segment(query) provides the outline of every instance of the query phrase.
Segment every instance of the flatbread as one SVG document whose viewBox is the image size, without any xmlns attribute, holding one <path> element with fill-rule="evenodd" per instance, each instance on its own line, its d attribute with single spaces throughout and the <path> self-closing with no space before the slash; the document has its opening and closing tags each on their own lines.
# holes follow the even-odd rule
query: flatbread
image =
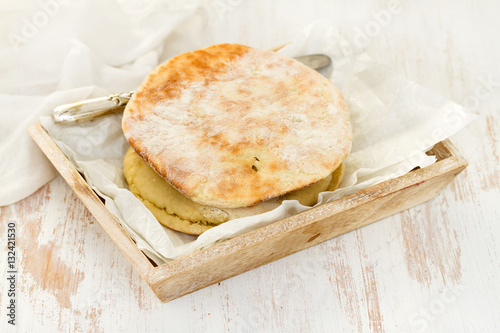
<svg viewBox="0 0 500 333">
<path fill-rule="evenodd" d="M 160 223 L 169 228 L 189 234 L 198 235 L 211 228 L 233 219 L 260 214 L 275 209 L 285 200 L 298 200 L 302 205 L 311 206 L 316 204 L 319 192 L 335 190 L 339 187 L 343 176 L 343 164 L 330 175 L 321 181 L 279 197 L 262 202 L 250 207 L 227 209 L 201 205 L 187 198 L 156 173 L 131 147 L 124 158 L 124 174 L 129 186 L 130 191 L 148 208 Z"/>
<path fill-rule="evenodd" d="M 187 197 L 200 204 L 222 208 L 247 207 L 304 187 L 324 179 L 338 167 L 350 151 L 352 138 L 348 112 L 342 95 L 332 83 L 315 71 L 294 60 L 274 52 L 236 44 L 220 44 L 180 55 L 157 67 L 143 82 L 128 104 L 124 112 L 122 125 L 125 137 L 138 154 L 154 168 L 156 172 Z"/>
</svg>

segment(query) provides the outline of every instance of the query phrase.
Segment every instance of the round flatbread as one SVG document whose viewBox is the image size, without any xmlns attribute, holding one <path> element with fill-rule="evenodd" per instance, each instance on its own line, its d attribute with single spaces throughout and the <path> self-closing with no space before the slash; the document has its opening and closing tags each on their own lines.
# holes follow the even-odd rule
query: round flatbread
<svg viewBox="0 0 500 333">
<path fill-rule="evenodd" d="M 124 174 L 129 186 L 130 191 L 148 208 L 160 223 L 171 229 L 194 235 L 199 235 L 205 231 L 224 222 L 237 218 L 260 214 L 277 208 L 283 200 L 296 200 L 304 205 L 311 206 L 316 204 L 319 192 L 335 190 L 339 187 L 343 176 L 343 163 L 330 175 L 321 181 L 279 197 L 262 202 L 250 207 L 227 209 L 201 205 L 192 201 L 174 188 L 154 171 L 133 149 L 129 148 L 124 159 Z"/>
<path fill-rule="evenodd" d="M 221 44 L 182 54 L 157 67 L 143 82 L 128 104 L 124 112 L 122 125 L 125 136 L 135 151 L 172 185 L 190 199 L 200 204 L 222 208 L 247 207 L 323 180 L 336 169 L 349 153 L 352 139 L 349 115 L 342 95 L 332 83 L 315 71 L 292 59 L 274 52 L 235 44 Z"/>
</svg>

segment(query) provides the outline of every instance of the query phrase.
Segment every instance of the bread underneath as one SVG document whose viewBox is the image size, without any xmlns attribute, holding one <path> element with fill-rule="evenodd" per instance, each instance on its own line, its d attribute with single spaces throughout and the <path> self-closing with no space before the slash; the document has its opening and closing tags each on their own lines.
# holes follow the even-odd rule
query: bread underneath
<svg viewBox="0 0 500 333">
<path fill-rule="evenodd" d="M 280 205 L 283 200 L 298 200 L 301 204 L 309 206 L 315 205 L 319 192 L 334 190 L 338 188 L 342 180 L 344 168 L 342 163 L 334 172 L 324 179 L 313 184 L 282 196 L 265 201 L 249 207 L 235 208 L 220 208 L 198 204 L 186 197 L 161 177 L 130 147 L 124 159 L 124 174 L 129 186 L 130 191 L 146 206 L 161 224 L 171 229 L 194 235 L 198 235 L 211 228 L 232 219 L 259 214 L 272 210 Z"/>
</svg>

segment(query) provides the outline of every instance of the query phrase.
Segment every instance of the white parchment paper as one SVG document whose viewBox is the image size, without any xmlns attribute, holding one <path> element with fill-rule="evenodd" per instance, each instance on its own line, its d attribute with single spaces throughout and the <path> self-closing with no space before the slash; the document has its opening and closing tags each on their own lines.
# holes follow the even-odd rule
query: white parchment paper
<svg viewBox="0 0 500 333">
<path fill-rule="evenodd" d="M 372 61 L 366 54 L 354 52 L 334 29 L 320 21 L 313 23 L 280 52 L 290 57 L 318 53 L 328 54 L 333 59 L 333 66 L 323 71 L 342 91 L 350 111 L 354 137 L 352 150 L 345 162 L 346 170 L 342 187 L 333 192 L 324 192 L 319 195 L 318 205 L 331 201 L 389 179 L 405 174 L 417 166 L 424 167 L 435 162 L 435 158 L 425 154 L 434 144 L 451 136 L 476 117 L 462 107 L 395 73 L 388 68 Z M 141 249 L 158 264 L 181 257 L 211 245 L 266 225 L 310 208 L 293 201 L 286 201 L 275 210 L 259 215 L 232 220 L 209 230 L 197 237 L 173 231 L 162 226 L 139 200 L 128 190 L 123 174 L 123 158 L 128 146 L 121 129 L 121 112 L 81 123 L 68 125 L 56 125 L 49 116 L 41 119 L 43 126 L 96 192 L 105 199 L 105 206 L 120 219 L 123 226 Z"/>
</svg>

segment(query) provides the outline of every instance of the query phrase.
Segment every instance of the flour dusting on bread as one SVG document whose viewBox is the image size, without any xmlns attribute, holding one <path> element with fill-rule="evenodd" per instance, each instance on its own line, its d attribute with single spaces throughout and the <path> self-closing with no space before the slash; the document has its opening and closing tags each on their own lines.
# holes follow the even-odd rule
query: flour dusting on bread
<svg viewBox="0 0 500 333">
<path fill-rule="evenodd" d="M 326 177 L 340 165 L 350 151 L 352 138 L 348 112 L 341 94 L 331 82 L 315 71 L 294 60 L 271 51 L 261 50 L 235 44 L 221 44 L 181 55 L 160 66 L 147 77 L 125 109 L 123 120 L 124 133 L 130 144 L 159 174 L 187 197 L 200 204 L 223 208 L 246 207 L 312 184 Z"/>
</svg>

